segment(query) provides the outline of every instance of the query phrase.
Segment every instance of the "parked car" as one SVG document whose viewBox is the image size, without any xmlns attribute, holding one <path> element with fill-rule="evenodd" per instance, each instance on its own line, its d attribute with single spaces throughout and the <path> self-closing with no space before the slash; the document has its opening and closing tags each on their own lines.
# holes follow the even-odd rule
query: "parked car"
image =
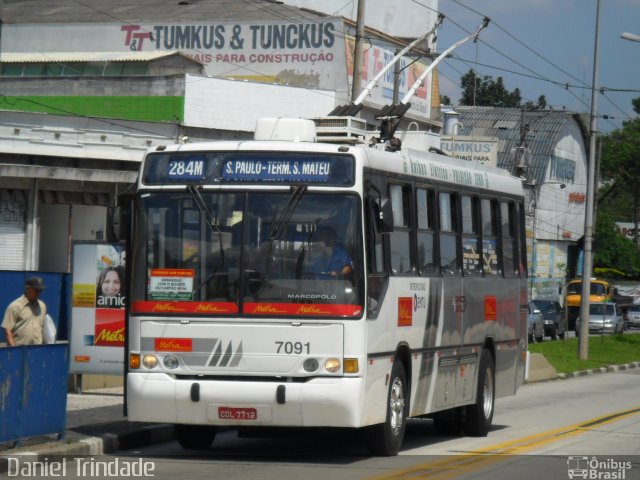
<svg viewBox="0 0 640 480">
<path fill-rule="evenodd" d="M 627 328 L 640 328 L 640 305 L 633 305 L 628 308 L 627 315 Z"/>
<path fill-rule="evenodd" d="M 558 301 L 537 299 L 530 302 L 535 310 L 540 310 L 543 316 L 544 332 L 545 335 L 551 337 L 552 340 L 556 340 L 559 336 L 562 340 L 565 336 L 565 318 L 564 311 Z"/>
<path fill-rule="evenodd" d="M 537 341 L 541 343 L 544 339 L 544 319 L 541 311 L 535 308 L 530 301 L 528 304 L 528 333 L 529 341 L 533 343 Z"/>
<path fill-rule="evenodd" d="M 618 309 L 615 303 L 592 303 L 589 307 L 589 315 L 588 320 L 590 333 L 622 333 L 624 330 L 624 324 L 621 313 Z M 582 315 L 576 320 L 576 335 L 580 334 Z"/>
</svg>

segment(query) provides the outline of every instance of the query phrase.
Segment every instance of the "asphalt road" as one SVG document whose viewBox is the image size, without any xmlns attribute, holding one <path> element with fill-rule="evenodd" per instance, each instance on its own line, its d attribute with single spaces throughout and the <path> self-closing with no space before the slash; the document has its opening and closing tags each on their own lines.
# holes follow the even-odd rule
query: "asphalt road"
<svg viewBox="0 0 640 480">
<path fill-rule="evenodd" d="M 357 436 L 348 431 L 296 431 L 267 436 L 239 436 L 236 430 L 221 431 L 210 450 L 201 452 L 184 452 L 175 441 L 121 453 L 118 457 L 101 457 L 94 461 L 129 463 L 149 462 L 153 467 L 153 478 L 198 480 L 203 479 L 293 479 L 316 480 L 455 478 L 528 479 L 569 478 L 569 474 L 582 478 L 611 478 L 640 479 L 640 369 L 522 386 L 516 396 L 497 400 L 492 432 L 485 438 L 450 437 L 437 435 L 430 420 L 414 420 L 410 422 L 403 450 L 399 456 L 388 458 L 369 458 Z M 71 464 L 65 478 L 81 478 Z"/>
</svg>

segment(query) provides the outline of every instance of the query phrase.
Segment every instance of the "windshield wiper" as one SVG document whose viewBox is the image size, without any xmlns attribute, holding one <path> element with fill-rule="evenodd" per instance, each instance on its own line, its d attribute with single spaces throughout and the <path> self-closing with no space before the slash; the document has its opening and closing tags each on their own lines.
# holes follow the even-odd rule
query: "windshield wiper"
<svg viewBox="0 0 640 480">
<path fill-rule="evenodd" d="M 196 186 L 192 185 L 188 185 L 187 188 L 210 229 L 217 234 L 219 241 L 220 257 L 221 269 L 224 270 L 225 261 L 223 245 L 222 231 L 209 210 L 200 192 Z"/>
<path fill-rule="evenodd" d="M 280 215 L 280 216 L 276 221 L 270 235 L 269 240 L 273 240 L 280 237 L 284 230 L 289 220 L 297 207 L 297 206 L 307 189 L 307 185 L 301 185 L 297 186 L 292 186 L 291 188 L 293 192 L 287 204 Z"/>
</svg>

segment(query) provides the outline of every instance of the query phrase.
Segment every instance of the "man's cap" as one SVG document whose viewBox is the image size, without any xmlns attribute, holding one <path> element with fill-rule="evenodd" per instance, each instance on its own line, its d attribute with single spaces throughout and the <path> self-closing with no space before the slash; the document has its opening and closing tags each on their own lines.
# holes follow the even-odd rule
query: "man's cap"
<svg viewBox="0 0 640 480">
<path fill-rule="evenodd" d="M 44 283 L 42 279 L 42 278 L 34 276 L 29 278 L 25 281 L 25 286 L 33 288 L 35 290 L 40 291 L 44 289 L 45 287 Z"/>
</svg>

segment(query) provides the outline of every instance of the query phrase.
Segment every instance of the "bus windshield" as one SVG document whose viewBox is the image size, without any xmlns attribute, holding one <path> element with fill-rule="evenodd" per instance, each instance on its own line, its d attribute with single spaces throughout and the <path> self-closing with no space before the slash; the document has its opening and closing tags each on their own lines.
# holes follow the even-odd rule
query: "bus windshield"
<svg viewBox="0 0 640 480">
<path fill-rule="evenodd" d="M 352 194 L 331 194 L 309 193 L 302 186 L 279 192 L 206 191 L 193 187 L 184 192 L 143 193 L 136 209 L 134 257 L 135 272 L 147 272 L 132 279 L 132 311 L 152 313 L 211 314 L 341 317 L 360 317 L 363 310 L 364 269 L 362 255 L 360 204 L 358 197 Z"/>
</svg>

